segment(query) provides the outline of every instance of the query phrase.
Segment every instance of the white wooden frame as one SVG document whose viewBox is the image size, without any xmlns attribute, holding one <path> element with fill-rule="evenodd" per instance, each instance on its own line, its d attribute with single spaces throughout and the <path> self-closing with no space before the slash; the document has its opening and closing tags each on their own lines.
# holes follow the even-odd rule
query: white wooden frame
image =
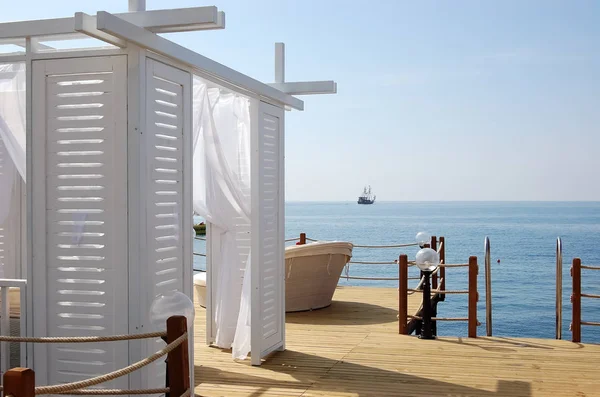
<svg viewBox="0 0 600 397">
<path fill-rule="evenodd" d="M 28 36 L 31 43 L 31 37 L 44 36 L 54 39 L 62 37 L 71 37 L 74 33 L 76 38 L 81 38 L 81 33 L 105 41 L 110 44 L 125 45 L 126 42 L 135 44 L 140 47 L 163 55 L 202 73 L 210 75 L 214 81 L 229 84 L 253 92 L 268 101 L 299 110 L 304 110 L 304 102 L 277 89 L 245 75 L 153 33 L 151 29 L 158 31 L 166 26 L 171 31 L 184 31 L 189 28 L 190 24 L 182 26 L 181 22 L 173 22 L 180 16 L 181 10 L 163 10 L 161 14 L 157 10 L 153 17 L 145 17 L 152 11 L 144 11 L 135 13 L 113 14 L 101 11 L 94 17 L 78 13 L 74 17 L 45 20 L 4 23 L 0 24 L 0 42 L 11 42 Z M 27 59 L 27 55 L 0 55 L 0 62 L 14 62 Z M 159 27 L 150 25 L 158 22 L 162 23 Z M 93 27 L 93 18 L 96 18 L 96 28 Z M 130 20 L 141 24 L 140 25 L 127 21 Z M 32 49 L 30 44 L 28 52 Z"/>
<path fill-rule="evenodd" d="M 281 109 L 304 109 L 304 102 L 291 95 L 337 93 L 337 84 L 332 81 L 300 82 L 285 82 L 285 57 L 283 43 L 276 44 L 276 78 L 274 84 L 265 84 L 157 35 L 157 33 L 218 29 L 225 28 L 225 15 L 215 7 L 195 7 L 172 10 L 138 11 L 113 15 L 107 12 L 98 12 L 95 16 L 77 12 L 73 17 L 21 22 L 0 23 L 0 44 L 17 44 L 25 47 L 25 54 L 0 54 L 0 63 L 25 61 L 26 65 L 27 83 L 26 101 L 27 105 L 27 179 L 31 181 L 34 171 L 32 165 L 33 138 L 32 129 L 33 114 L 32 107 L 32 64 L 33 60 L 72 58 L 117 55 L 127 55 L 128 79 L 127 113 L 128 121 L 128 179 L 143 175 L 144 148 L 139 135 L 144 131 L 146 122 L 144 80 L 146 58 L 151 58 L 202 77 L 216 85 L 225 87 L 249 97 L 254 105 L 264 102 Z M 140 271 L 143 254 L 143 242 L 146 236 L 131 228 L 126 234 L 129 241 L 129 293 L 142 297 L 141 284 L 136 275 Z M 40 41 L 78 39 L 86 37 L 96 38 L 116 47 L 73 50 L 55 50 L 44 45 Z M 284 179 L 284 132 L 282 115 L 281 119 L 280 156 L 280 178 L 281 199 L 279 206 L 279 230 L 283 231 L 284 219 L 283 187 Z M 23 253 L 28 257 L 24 273 L 31 276 L 33 263 L 33 221 L 30 216 L 25 229 L 27 244 L 23 244 Z M 185 257 L 185 267 L 190 273 L 186 287 L 192 295 L 192 238 L 184 233 L 186 253 L 189 247 L 189 258 Z M 31 335 L 33 330 L 33 288 L 27 288 L 27 334 Z M 144 324 L 139 311 L 130 310 L 130 333 L 145 332 L 134 324 Z M 191 209 L 191 176 L 189 172 L 185 178 L 184 207 Z M 128 223 L 138 224 L 145 230 L 144 215 L 139 211 L 129 210 Z M 129 188 L 128 208 L 135 208 L 135 204 L 140 202 L 142 189 Z M 143 351 L 141 343 L 133 342 L 130 346 L 130 357 L 139 357 Z M 141 376 L 135 374 L 130 377 L 131 387 L 136 387 L 143 382 Z M 32 214 L 35 198 L 29 193 L 27 197 L 27 213 Z M 188 168 L 192 160 L 191 134 L 189 134 L 190 143 L 186 146 L 190 151 L 184 158 Z M 260 236 L 252 229 L 252 243 L 253 251 Z M 33 350 L 28 346 L 28 366 L 33 363 Z M 184 230 L 191 230 L 191 219 L 184 221 Z M 283 331 L 283 343 L 275 349 L 285 349 L 285 326 Z M 255 134 L 258 127 L 258 121 L 254 120 L 252 127 Z M 253 364 L 260 364 L 260 357 L 254 355 Z M 213 248 L 208 246 L 207 266 Z M 207 342 L 212 342 L 210 333 L 207 329 Z M 211 235 L 211 225 L 208 225 L 208 235 Z M 206 297 L 210 306 L 210 294 Z"/>
<path fill-rule="evenodd" d="M 225 29 L 225 15 L 214 6 L 199 7 L 163 10 L 142 11 L 114 14 L 120 18 L 155 33 L 181 32 L 188 31 L 220 29 Z M 80 33 L 75 29 L 76 17 L 67 17 L 42 20 L 0 23 L 0 44 L 19 44 L 24 37 L 44 37 L 46 41 L 77 39 L 86 38 L 85 32 Z"/>
</svg>

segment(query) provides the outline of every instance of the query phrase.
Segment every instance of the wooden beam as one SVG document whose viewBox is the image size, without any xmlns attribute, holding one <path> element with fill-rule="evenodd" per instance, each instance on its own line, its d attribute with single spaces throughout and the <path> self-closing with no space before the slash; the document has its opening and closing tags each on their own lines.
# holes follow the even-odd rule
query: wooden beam
<svg viewBox="0 0 600 397">
<path fill-rule="evenodd" d="M 333 81 L 311 81 L 307 82 L 294 82 L 274 83 L 270 83 L 269 85 L 289 95 L 302 95 L 325 94 L 333 94 L 337 93 L 337 83 Z"/>
<path fill-rule="evenodd" d="M 170 388 L 169 397 L 177 397 L 183 395 L 190 387 L 190 381 L 189 354 L 188 349 L 189 339 L 186 340 L 168 354 L 167 359 L 169 387 Z M 185 316 L 173 316 L 168 318 L 167 323 L 167 343 L 170 344 L 187 332 L 187 321 Z"/>
<path fill-rule="evenodd" d="M 408 258 L 406 254 L 403 254 L 399 256 L 398 264 L 399 262 L 399 277 L 398 275 L 399 283 L 398 293 L 399 309 L 398 319 L 399 323 L 399 334 L 408 335 L 408 326 L 407 322 L 408 310 Z"/>
<path fill-rule="evenodd" d="M 572 342 L 581 343 L 581 258 L 574 258 L 572 262 L 571 272 L 572 280 L 572 294 L 571 298 L 572 308 L 572 321 L 571 325 L 572 337 Z"/>
<path fill-rule="evenodd" d="M 4 396 L 23 397 L 35 397 L 35 374 L 33 370 L 26 368 L 14 368 L 3 374 L 3 388 L 4 386 L 3 394 Z"/>
<path fill-rule="evenodd" d="M 218 80 L 222 80 L 233 85 L 247 90 L 298 110 L 304 110 L 304 102 L 270 86 L 223 65 L 180 45 L 124 20 L 107 12 L 102 11 L 97 13 L 97 29 L 103 31 L 157 53 L 171 58 L 214 77 Z"/>
<path fill-rule="evenodd" d="M 469 258 L 468 283 L 468 330 L 468 338 L 477 338 L 477 303 L 478 299 L 477 282 L 478 269 L 477 258 L 476 256 L 472 256 Z"/>
<path fill-rule="evenodd" d="M 121 48 L 127 48 L 127 42 L 123 40 L 101 31 L 96 28 L 96 18 L 85 13 L 81 12 L 77 12 L 74 16 L 74 30 L 85 34 L 89 36 Z"/>
</svg>

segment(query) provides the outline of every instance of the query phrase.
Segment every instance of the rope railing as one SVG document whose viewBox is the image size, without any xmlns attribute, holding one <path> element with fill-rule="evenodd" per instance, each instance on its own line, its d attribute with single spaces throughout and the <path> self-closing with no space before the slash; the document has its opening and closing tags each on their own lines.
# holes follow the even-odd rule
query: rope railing
<svg viewBox="0 0 600 397">
<path fill-rule="evenodd" d="M 399 263 L 396 261 L 350 261 L 349 263 L 353 264 L 372 265 L 396 265 Z"/>
<path fill-rule="evenodd" d="M 417 246 L 420 244 L 415 242 L 415 243 L 398 244 L 386 245 L 367 245 L 353 244 L 353 248 L 357 248 L 380 249 L 402 248 L 406 247 Z M 307 242 L 308 241 L 315 242 L 321 241 L 312 238 L 306 237 Z M 289 239 L 285 241 L 295 241 L 300 239 Z"/>
<path fill-rule="evenodd" d="M 593 266 L 585 265 L 581 265 L 581 269 L 594 270 L 600 270 L 600 266 Z"/>
<path fill-rule="evenodd" d="M 468 263 L 458 264 L 447 264 L 441 263 L 437 266 L 445 268 L 467 267 L 469 267 L 469 265 Z"/>
<path fill-rule="evenodd" d="M 594 326 L 600 326 L 600 322 L 593 322 L 581 321 L 581 325 Z"/>
<path fill-rule="evenodd" d="M 431 320 L 434 321 L 469 321 L 468 317 L 460 318 L 462 317 L 454 317 L 456 318 L 450 317 L 432 317 Z M 410 315 L 407 317 L 411 319 L 422 320 L 422 316 Z"/>
<path fill-rule="evenodd" d="M 568 329 L 572 332 L 572 341 L 576 343 L 581 343 L 581 325 L 592 326 L 600 326 L 600 322 L 583 321 L 581 313 L 581 298 L 600 299 L 600 295 L 594 294 L 582 293 L 581 288 L 581 269 L 592 270 L 600 270 L 600 267 L 585 265 L 581 265 L 581 258 L 573 258 L 571 270 L 572 284 L 572 288 L 573 292 L 571 296 L 572 310 L 572 321 Z"/>
<path fill-rule="evenodd" d="M 382 281 L 396 281 L 399 279 L 396 277 L 360 277 L 350 276 L 346 276 L 342 278 L 344 278 L 348 280 L 363 280 Z"/>
<path fill-rule="evenodd" d="M 206 254 L 200 253 L 198 253 L 194 252 L 193 255 L 195 256 L 206 257 Z"/>
<path fill-rule="evenodd" d="M 287 242 L 291 242 L 300 240 L 300 238 L 288 238 L 290 239 L 286 239 L 283 241 Z"/>
<path fill-rule="evenodd" d="M 589 298 L 600 299 L 600 295 L 594 294 L 589 294 L 581 293 L 581 295 L 579 296 Z"/>
<path fill-rule="evenodd" d="M 111 381 L 118 378 L 129 374 L 148 365 L 171 352 L 189 338 L 188 337 L 188 333 L 186 332 L 162 349 L 148 357 L 128 366 L 112 372 L 85 380 L 65 384 L 48 386 L 41 386 L 35 387 L 35 395 L 52 394 L 65 394 L 75 390 L 79 390 L 88 387 Z"/>
<path fill-rule="evenodd" d="M 0 342 L 13 342 L 36 343 L 44 344 L 51 343 L 85 343 L 108 342 L 129 340 L 144 339 L 157 338 L 166 336 L 166 332 L 153 332 L 151 333 L 125 335 L 101 336 L 77 337 L 24 337 L 0 336 Z"/>
<path fill-rule="evenodd" d="M 206 241 L 206 238 L 200 237 L 195 236 L 194 239 L 204 241 Z"/>
</svg>

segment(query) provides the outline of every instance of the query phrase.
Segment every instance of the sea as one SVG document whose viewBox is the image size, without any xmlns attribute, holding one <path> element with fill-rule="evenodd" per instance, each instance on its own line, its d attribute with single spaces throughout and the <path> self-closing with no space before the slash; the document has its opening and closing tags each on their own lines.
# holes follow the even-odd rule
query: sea
<svg viewBox="0 0 600 397">
<path fill-rule="evenodd" d="M 359 205 L 354 202 L 287 202 L 285 218 L 286 238 L 298 237 L 301 232 L 316 240 L 349 241 L 358 245 L 389 245 L 415 242 L 415 236 L 420 230 L 446 239 L 446 263 L 467 263 L 469 256 L 477 256 L 480 267 L 478 282 L 480 297 L 478 305 L 479 335 L 485 335 L 486 329 L 484 262 L 484 238 L 488 237 L 491 243 L 493 336 L 544 338 L 555 338 L 556 256 L 556 240 L 560 236 L 563 246 L 563 339 L 570 339 L 572 278 L 569 273 L 573 257 L 580 257 L 583 264 L 600 266 L 600 202 L 377 202 L 372 205 Z M 403 252 L 413 259 L 419 247 L 389 249 L 372 249 L 354 248 L 352 261 L 393 262 Z M 398 277 L 398 265 L 368 265 L 350 264 L 348 275 L 358 277 Z M 447 295 L 446 300 L 438 305 L 438 317 L 467 317 L 467 295 Z M 446 272 L 446 289 L 451 290 L 464 290 L 468 287 L 467 268 L 449 268 Z M 582 269 L 582 289 L 584 293 L 600 295 L 600 271 Z M 600 322 L 600 299 L 582 298 L 582 317 L 583 321 Z M 467 324 L 463 322 L 444 322 L 438 324 L 438 336 L 467 336 Z M 397 281 L 345 280 L 345 271 L 338 285 L 348 286 L 398 287 Z M 600 327 L 582 326 L 582 342 L 600 343 Z M 204 257 L 195 256 L 195 269 L 205 269 Z M 195 252 L 205 252 L 204 241 L 195 240 Z M 417 276 L 418 269 L 412 267 L 409 276 Z M 409 288 L 418 281 L 410 280 Z"/>
</svg>

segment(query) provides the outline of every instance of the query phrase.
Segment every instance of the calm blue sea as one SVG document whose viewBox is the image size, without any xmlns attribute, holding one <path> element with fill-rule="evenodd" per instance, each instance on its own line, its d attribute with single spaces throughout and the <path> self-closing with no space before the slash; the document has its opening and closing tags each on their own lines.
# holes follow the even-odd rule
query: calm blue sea
<svg viewBox="0 0 600 397">
<path fill-rule="evenodd" d="M 485 334 L 485 297 L 483 260 L 485 235 L 491 239 L 492 252 L 493 331 L 496 336 L 509 336 L 553 338 L 555 333 L 555 255 L 556 237 L 562 237 L 564 249 L 563 289 L 563 339 L 569 339 L 571 279 L 569 270 L 572 257 L 581 257 L 583 264 L 600 265 L 600 202 L 378 202 L 373 205 L 358 205 L 354 202 L 291 202 L 286 204 L 286 238 L 296 237 L 302 232 L 315 239 L 351 241 L 356 244 L 377 245 L 414 242 L 414 236 L 419 231 L 446 237 L 446 251 L 447 263 L 466 263 L 470 254 L 480 258 L 479 305 L 480 335 Z M 354 249 L 353 260 L 376 261 L 393 261 L 401 253 L 407 253 L 413 260 L 417 247 L 402 249 Z M 446 317 L 465 317 L 467 313 L 467 297 L 463 295 L 449 295 L 438 307 L 438 315 Z M 397 266 L 351 265 L 350 276 L 397 277 Z M 447 269 L 447 289 L 467 289 L 467 268 Z M 585 293 L 600 294 L 600 271 L 582 270 L 582 288 Z M 600 300 L 582 298 L 582 316 L 584 320 L 600 322 Z M 466 323 L 440 323 L 437 334 L 466 336 Z M 380 287 L 397 287 L 396 281 L 348 281 L 341 279 L 340 285 L 364 285 Z M 582 327 L 582 341 L 600 343 L 600 327 Z M 203 258 L 195 257 L 197 268 L 204 268 Z M 203 242 L 197 241 L 196 251 L 205 252 Z"/>
</svg>

